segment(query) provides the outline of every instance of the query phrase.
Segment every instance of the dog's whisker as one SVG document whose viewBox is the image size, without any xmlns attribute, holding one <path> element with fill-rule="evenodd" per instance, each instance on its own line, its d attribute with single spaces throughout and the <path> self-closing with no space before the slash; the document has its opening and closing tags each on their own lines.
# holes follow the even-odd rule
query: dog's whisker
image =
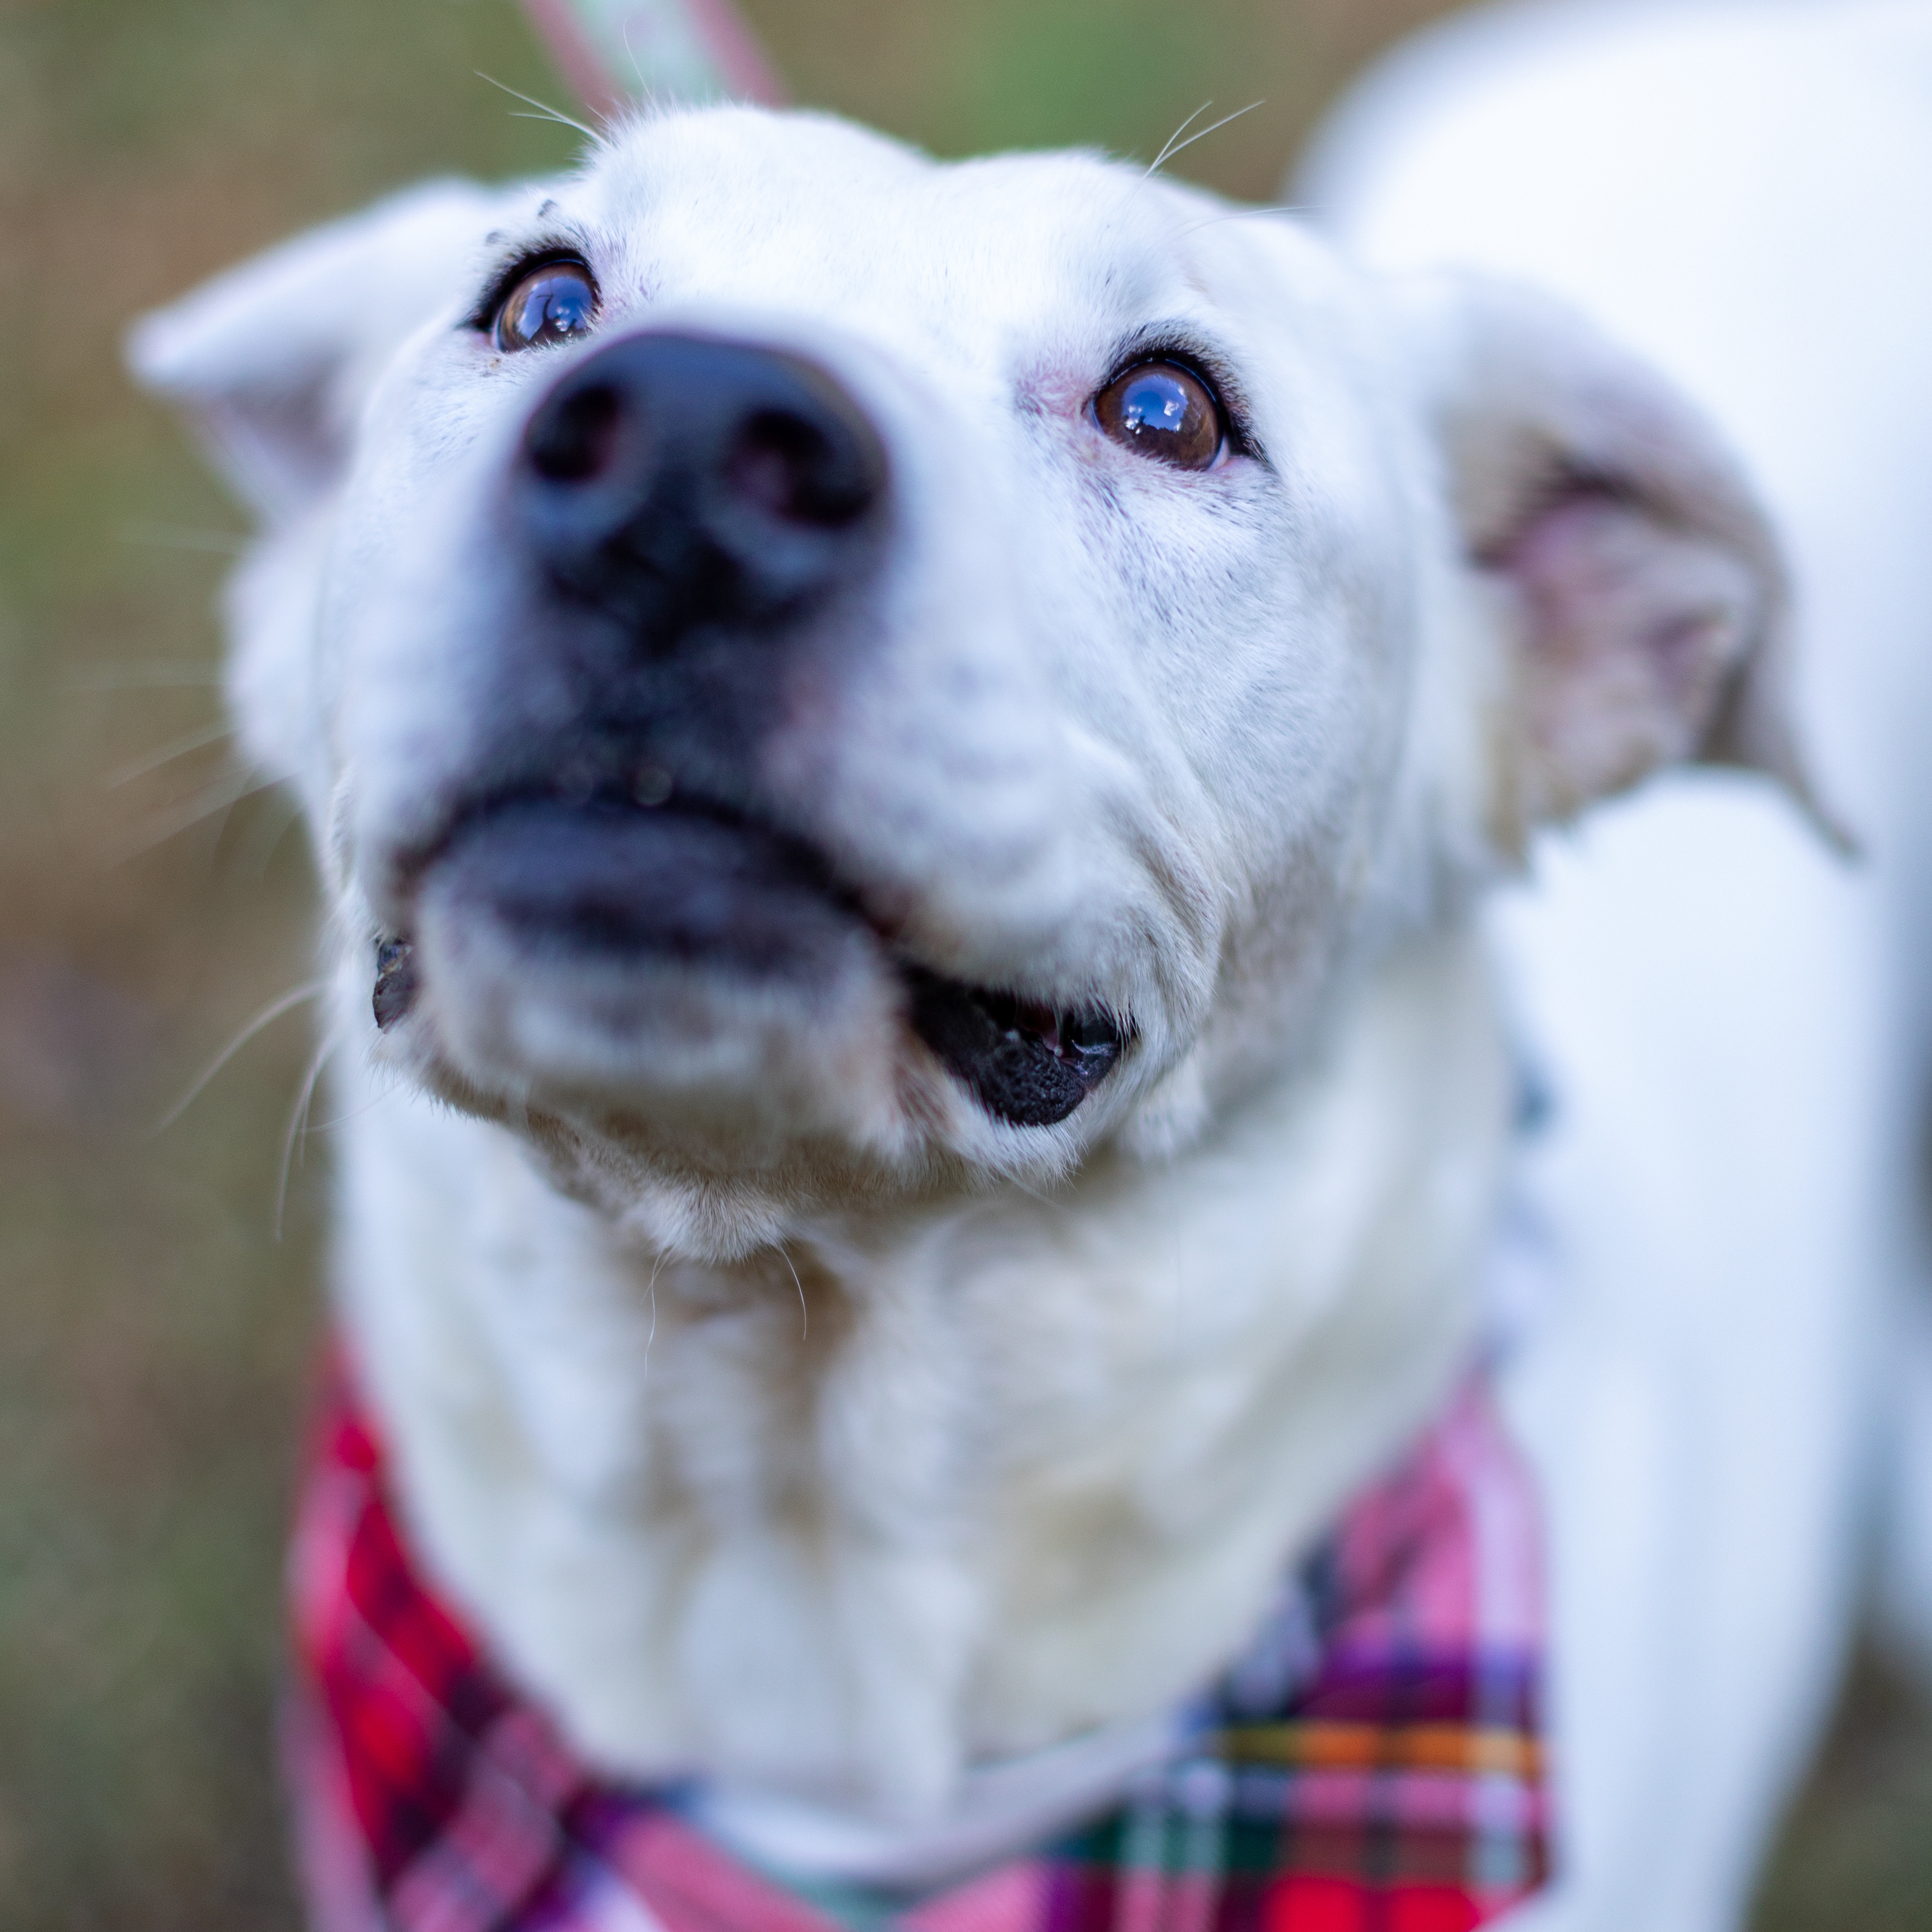
<svg viewBox="0 0 1932 1932">
<path fill-rule="evenodd" d="M 279 812 L 262 814 L 262 830 L 251 832 L 238 862 L 238 872 L 252 883 L 259 884 L 266 878 L 271 864 L 284 838 L 303 816 L 300 801 L 292 797 Z"/>
<path fill-rule="evenodd" d="M 285 1130 L 273 1222 L 274 1239 L 279 1244 L 283 1237 L 285 1210 L 291 1172 L 298 1142 L 306 1145 L 308 1118 L 313 1097 L 325 1066 L 341 1041 L 338 1030 L 332 1027 L 324 1036 L 307 1068 Z"/>
<path fill-rule="evenodd" d="M 1247 207 L 1227 212 L 1204 219 L 1181 231 L 1181 238 L 1210 226 L 1228 222 L 1259 218 L 1270 218 L 1308 213 L 1310 210 L 1305 204 L 1283 204 Z"/>
<path fill-rule="evenodd" d="M 126 863 L 208 820 L 227 812 L 251 796 L 272 788 L 277 780 L 245 772 L 206 788 L 176 811 L 154 820 L 141 836 L 126 844 L 115 854 L 115 862 Z"/>
<path fill-rule="evenodd" d="M 654 1264 L 648 1285 L 647 1292 L 650 1308 L 650 1319 L 642 1373 L 642 1379 L 647 1384 L 658 1317 L 657 1289 L 658 1280 L 666 1257 L 661 1251 Z"/>
<path fill-rule="evenodd" d="M 1166 161 L 1239 118 L 1265 104 L 1264 100 L 1256 100 L 1184 139 L 1172 140 L 1149 172 L 1150 176 Z"/>
<path fill-rule="evenodd" d="M 119 534 L 122 542 L 149 547 L 232 556 L 241 556 L 248 548 L 251 540 L 246 533 L 202 530 L 159 524 L 134 523 L 124 526 Z"/>
<path fill-rule="evenodd" d="M 791 1273 L 800 1302 L 802 1319 L 801 1341 L 808 1339 L 808 1307 L 800 1277 L 785 1246 L 780 1243 L 777 1250 Z"/>
<path fill-rule="evenodd" d="M 402 1078 L 392 1070 L 382 1069 L 380 1088 L 361 1105 L 338 1113 L 322 1121 L 310 1123 L 304 1136 L 326 1134 L 367 1116 L 401 1091 L 405 1084 Z"/>
<path fill-rule="evenodd" d="M 1175 144 L 1181 140 L 1187 129 L 1214 105 L 1211 98 L 1201 104 L 1174 129 L 1145 171 L 1144 178 L 1150 177 L 1157 172 L 1172 152 L 1176 152 Z"/>
<path fill-rule="evenodd" d="M 1313 210 L 1313 204 L 1293 203 L 1250 206 L 1228 211 L 1198 224 L 1197 226 L 1214 225 L 1220 222 L 1310 214 Z"/>
<path fill-rule="evenodd" d="M 173 1125 L 241 1048 L 280 1016 L 326 992 L 331 982 L 328 979 L 320 977 L 303 982 L 271 1001 L 243 1025 L 156 1124 L 152 1131 L 157 1135 Z"/>
<path fill-rule="evenodd" d="M 208 748 L 232 736 L 233 728 L 226 719 L 218 719 L 167 742 L 154 751 L 116 770 L 101 781 L 104 789 L 116 790 L 195 752 Z"/>
<path fill-rule="evenodd" d="M 537 110 L 534 116 L 518 115 L 514 118 L 532 118 L 546 120 L 574 130 L 595 142 L 600 138 L 596 130 L 537 98 L 527 94 L 480 70 L 476 70 L 476 77 L 524 103 L 526 107 Z"/>
<path fill-rule="evenodd" d="M 1003 1180 L 1018 1192 L 1040 1206 L 1051 1209 L 1058 1209 L 1062 1204 L 1027 1181 L 1017 1172 L 1008 1172 L 1003 1175 Z"/>
</svg>

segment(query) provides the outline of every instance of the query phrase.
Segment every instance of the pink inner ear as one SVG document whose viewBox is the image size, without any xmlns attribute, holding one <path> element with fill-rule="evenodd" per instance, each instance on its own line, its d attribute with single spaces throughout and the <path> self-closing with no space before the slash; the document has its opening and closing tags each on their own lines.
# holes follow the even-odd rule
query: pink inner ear
<svg viewBox="0 0 1932 1932">
<path fill-rule="evenodd" d="M 1518 685 L 1526 745 L 1527 809 L 1532 819 L 1564 815 L 1589 800 L 1627 788 L 1659 765 L 1694 757 L 1712 722 L 1727 681 L 1745 656 L 1756 615 L 1754 578 L 1745 562 L 1713 541 L 1666 526 L 1636 505 L 1604 491 L 1570 494 L 1536 514 L 1496 557 L 1492 566 L 1516 586 L 1522 618 Z"/>
</svg>

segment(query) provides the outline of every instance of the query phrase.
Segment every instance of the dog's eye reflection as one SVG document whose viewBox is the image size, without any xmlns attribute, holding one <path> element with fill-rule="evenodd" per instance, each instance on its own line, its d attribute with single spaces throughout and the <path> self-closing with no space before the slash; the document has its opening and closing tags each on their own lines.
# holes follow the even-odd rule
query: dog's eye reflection
<svg viewBox="0 0 1932 1932">
<path fill-rule="evenodd" d="M 1219 402 L 1204 382 L 1191 370 L 1172 362 L 1154 360 L 1129 370 L 1100 392 L 1094 401 L 1094 416 L 1106 434 L 1126 447 L 1184 470 L 1204 470 L 1217 460 L 1225 442 L 1225 427 Z"/>
<path fill-rule="evenodd" d="M 592 324 L 597 305 L 597 290 L 588 269 L 580 262 L 562 260 L 543 264 L 523 277 L 508 292 L 496 310 L 493 329 L 494 342 L 499 350 L 514 351 L 568 340 L 586 333 Z"/>
</svg>

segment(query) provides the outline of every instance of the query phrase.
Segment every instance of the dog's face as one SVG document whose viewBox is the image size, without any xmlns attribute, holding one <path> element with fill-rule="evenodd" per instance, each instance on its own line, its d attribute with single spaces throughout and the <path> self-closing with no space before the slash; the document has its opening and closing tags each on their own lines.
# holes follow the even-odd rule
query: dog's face
<svg viewBox="0 0 1932 1932">
<path fill-rule="evenodd" d="M 568 1186 L 688 1253 L 728 1253 L 775 1234 L 793 1212 L 1062 1170 L 1104 1136 L 1162 1149 L 1298 1053 L 1339 980 L 1381 946 L 1445 915 L 1526 826 L 1724 733 L 1726 752 L 1776 760 L 1762 645 L 1777 602 L 1774 560 L 1745 495 L 1694 423 L 1565 317 L 1493 290 L 1395 290 L 1353 274 L 1297 227 L 1078 154 L 944 166 L 830 121 L 721 110 L 640 122 L 566 181 L 499 194 L 432 188 L 297 244 L 147 324 L 136 364 L 200 412 L 271 526 L 238 586 L 236 694 L 251 751 L 308 802 L 369 1050 L 456 1105 L 517 1124 Z"/>
</svg>

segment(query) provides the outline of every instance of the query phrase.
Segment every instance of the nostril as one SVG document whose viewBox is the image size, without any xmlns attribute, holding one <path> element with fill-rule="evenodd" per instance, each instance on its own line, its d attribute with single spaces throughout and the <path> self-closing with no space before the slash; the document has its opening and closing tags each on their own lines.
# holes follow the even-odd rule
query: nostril
<svg viewBox="0 0 1932 1932">
<path fill-rule="evenodd" d="M 891 478 L 884 442 L 861 406 L 830 376 L 810 364 L 767 348 L 646 332 L 608 343 L 585 356 L 532 410 L 516 448 L 507 508 L 550 589 L 616 619 L 628 634 L 627 650 L 656 659 L 700 632 L 715 643 L 718 626 L 770 626 L 869 571 L 884 538 Z"/>
<path fill-rule="evenodd" d="M 606 470 L 615 446 L 622 404 L 615 387 L 598 383 L 566 393 L 538 412 L 526 434 L 526 448 L 532 466 L 547 481 L 569 484 L 587 482 Z"/>
<path fill-rule="evenodd" d="M 727 458 L 724 475 L 734 495 L 788 521 L 833 527 L 850 524 L 870 507 L 879 487 L 878 464 L 868 448 L 850 433 L 832 434 L 804 416 L 784 409 L 766 409 L 754 413 L 742 424 Z"/>
</svg>

